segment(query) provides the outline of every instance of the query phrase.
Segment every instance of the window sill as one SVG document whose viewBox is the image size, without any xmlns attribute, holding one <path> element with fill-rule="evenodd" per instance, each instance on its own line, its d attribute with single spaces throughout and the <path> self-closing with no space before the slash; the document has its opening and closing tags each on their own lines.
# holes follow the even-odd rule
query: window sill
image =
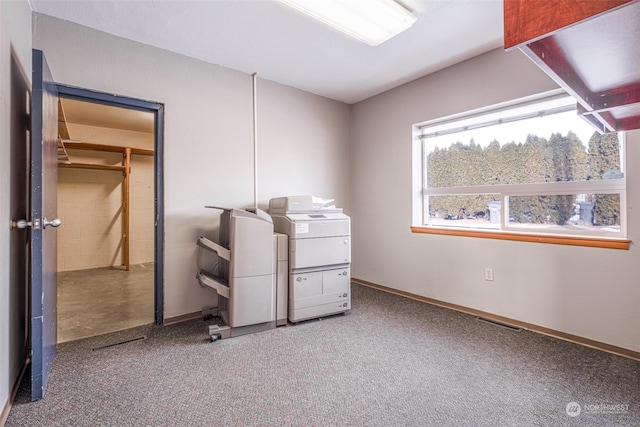
<svg viewBox="0 0 640 427">
<path fill-rule="evenodd" d="M 612 249 L 628 250 L 630 246 L 631 241 L 626 239 L 621 239 L 590 237 L 559 235 L 541 235 L 522 233 L 499 231 L 459 230 L 444 228 L 421 226 L 411 226 L 412 233 L 430 234 L 494 239 L 541 243 L 577 246 L 594 247 Z"/>
</svg>

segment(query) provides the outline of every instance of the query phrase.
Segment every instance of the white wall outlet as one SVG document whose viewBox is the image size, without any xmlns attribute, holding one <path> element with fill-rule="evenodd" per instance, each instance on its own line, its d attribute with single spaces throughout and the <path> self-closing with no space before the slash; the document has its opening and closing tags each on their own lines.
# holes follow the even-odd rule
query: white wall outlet
<svg viewBox="0 0 640 427">
<path fill-rule="evenodd" d="M 485 268 L 485 280 L 488 281 L 492 281 L 494 280 L 494 276 L 493 269 L 491 268 Z"/>
</svg>

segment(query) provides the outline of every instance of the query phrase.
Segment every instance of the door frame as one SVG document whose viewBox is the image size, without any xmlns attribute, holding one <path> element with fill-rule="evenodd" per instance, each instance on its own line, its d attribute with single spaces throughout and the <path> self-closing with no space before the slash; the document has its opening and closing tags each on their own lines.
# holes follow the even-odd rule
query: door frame
<svg viewBox="0 0 640 427">
<path fill-rule="evenodd" d="M 28 229 L 19 229 L 11 223 L 9 234 L 9 290 L 8 351 L 9 356 L 8 373 L 11 389 L 10 402 L 13 402 L 22 378 L 27 374 L 27 367 L 30 362 L 31 333 L 30 254 L 30 238 Z M 11 160 L 9 167 L 9 215 L 12 222 L 21 219 L 29 219 L 31 210 L 30 204 L 31 110 L 32 89 L 29 79 L 13 49 L 11 49 L 10 62 L 10 78 L 11 90 L 8 99 L 10 107 L 9 138 L 9 155 Z M 5 412 L 0 412 L 0 422 L 6 421 Z"/>
<path fill-rule="evenodd" d="M 66 98 L 149 112 L 154 113 L 154 214 L 155 218 L 154 247 L 154 319 L 156 325 L 162 325 L 164 321 L 164 279 L 163 275 L 165 250 L 164 245 L 164 145 L 164 105 L 157 102 L 144 100 L 56 83 L 59 98 Z"/>
</svg>

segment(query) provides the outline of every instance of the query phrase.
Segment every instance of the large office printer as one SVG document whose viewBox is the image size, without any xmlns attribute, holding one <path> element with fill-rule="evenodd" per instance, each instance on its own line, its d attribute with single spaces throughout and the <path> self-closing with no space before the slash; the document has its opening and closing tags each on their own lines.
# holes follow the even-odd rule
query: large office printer
<svg viewBox="0 0 640 427">
<path fill-rule="evenodd" d="M 289 236 L 289 294 L 288 317 L 292 323 L 350 311 L 351 306 L 350 277 L 351 246 L 350 229 L 350 218 L 333 205 L 328 205 L 328 201 L 310 196 L 291 196 L 271 199 L 269 203 L 269 213 L 273 219 L 275 231 Z"/>
<path fill-rule="evenodd" d="M 277 254 L 283 252 L 282 240 L 275 235 L 271 217 L 259 209 L 245 210 L 205 206 L 209 208 L 221 210 L 218 243 L 202 236 L 196 241 L 199 246 L 217 254 L 218 259 L 212 272 L 199 269 L 197 277 L 201 285 L 215 289 L 218 295 L 218 306 L 215 314 L 223 320 L 222 324 L 209 325 L 209 333 L 213 341 L 274 328 L 283 321 L 277 318 L 277 312 L 282 312 L 282 305 L 286 305 L 286 293 L 278 298 L 277 293 L 278 283 L 283 281 L 277 277 L 278 265 L 282 271 L 282 255 Z"/>
</svg>

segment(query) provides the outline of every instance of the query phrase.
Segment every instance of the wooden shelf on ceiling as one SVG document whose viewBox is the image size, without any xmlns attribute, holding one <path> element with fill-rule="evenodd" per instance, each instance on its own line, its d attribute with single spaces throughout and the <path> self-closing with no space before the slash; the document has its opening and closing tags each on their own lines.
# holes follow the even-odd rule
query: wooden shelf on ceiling
<svg viewBox="0 0 640 427">
<path fill-rule="evenodd" d="M 577 100 L 579 113 L 599 130 L 604 132 L 640 129 L 640 37 L 640 0 L 504 0 L 504 38 L 506 51 L 518 48 Z"/>
<path fill-rule="evenodd" d="M 73 163 L 68 154 L 67 149 L 74 149 L 108 152 L 118 152 L 124 154 L 128 148 L 131 154 L 154 156 L 154 149 L 148 149 L 117 146 L 102 144 L 97 144 L 72 140 L 68 129 L 66 117 L 61 99 L 58 99 L 58 134 L 59 136 L 57 145 L 58 149 L 58 165 L 62 167 L 73 168 L 95 169 L 108 170 L 123 170 L 122 166 L 114 166 L 84 163 Z"/>
<path fill-rule="evenodd" d="M 59 138 L 66 139 L 70 139 L 69 131 L 68 130 L 66 118 L 61 100 L 58 98 L 58 132 Z"/>
<path fill-rule="evenodd" d="M 71 161 L 68 154 L 67 149 L 73 149 L 106 152 L 116 152 L 125 155 L 128 149 L 130 155 L 135 154 L 139 155 L 154 156 L 154 149 L 148 149 L 125 147 L 97 144 L 67 140 L 68 141 L 58 138 L 58 166 L 65 168 L 104 170 L 125 171 L 124 166 L 118 165 L 108 165 L 88 163 L 80 163 Z"/>
<path fill-rule="evenodd" d="M 94 151 L 113 152 L 123 153 L 124 154 L 127 148 L 130 149 L 131 154 L 154 156 L 154 149 L 149 149 L 139 148 L 119 146 L 76 141 L 70 140 L 72 141 L 64 141 L 66 149 L 74 149 Z"/>
<path fill-rule="evenodd" d="M 61 100 L 58 98 L 58 133 L 57 150 L 58 164 L 69 164 L 70 160 L 64 144 L 63 139 L 70 139 L 66 121 L 66 118 Z"/>
</svg>

